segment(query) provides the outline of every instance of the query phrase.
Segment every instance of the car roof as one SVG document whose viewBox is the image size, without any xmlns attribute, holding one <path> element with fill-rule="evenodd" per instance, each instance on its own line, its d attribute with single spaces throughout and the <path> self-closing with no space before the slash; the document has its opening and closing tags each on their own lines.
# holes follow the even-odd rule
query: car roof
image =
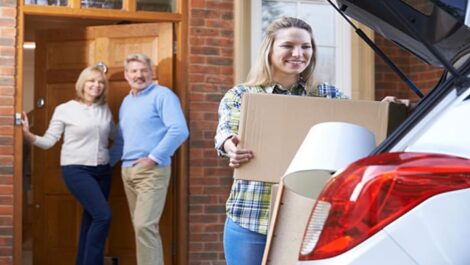
<svg viewBox="0 0 470 265">
<path fill-rule="evenodd" d="M 443 67 L 442 58 L 451 64 L 466 54 L 470 53 L 470 17 L 468 9 L 470 5 L 467 0 L 337 0 L 338 5 L 345 14 L 366 25 L 378 33 L 414 54 L 429 64 Z"/>
</svg>

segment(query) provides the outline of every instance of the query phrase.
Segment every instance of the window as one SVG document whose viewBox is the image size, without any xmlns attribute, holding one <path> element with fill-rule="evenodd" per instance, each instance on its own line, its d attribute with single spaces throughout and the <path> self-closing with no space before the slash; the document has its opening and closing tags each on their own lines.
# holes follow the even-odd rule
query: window
<svg viewBox="0 0 470 265">
<path fill-rule="evenodd" d="M 430 16 L 433 12 L 436 6 L 444 10 L 455 17 L 462 21 L 464 21 L 466 14 L 467 1 L 449 0 L 401 0 L 425 15 Z"/>
</svg>

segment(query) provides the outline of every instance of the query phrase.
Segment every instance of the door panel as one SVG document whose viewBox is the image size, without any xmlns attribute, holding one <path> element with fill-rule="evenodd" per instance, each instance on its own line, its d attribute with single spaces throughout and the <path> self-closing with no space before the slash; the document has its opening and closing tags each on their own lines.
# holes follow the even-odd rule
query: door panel
<svg viewBox="0 0 470 265">
<path fill-rule="evenodd" d="M 108 102 L 116 122 L 118 118 L 118 109 L 122 100 L 129 92 L 129 87 L 124 78 L 123 69 L 123 62 L 127 54 L 139 52 L 147 54 L 154 62 L 154 75 L 159 83 L 171 88 L 173 78 L 172 23 L 160 23 L 158 24 L 136 24 L 53 30 L 36 33 L 35 100 L 45 99 L 45 106 L 35 108 L 32 126 L 34 133 L 41 135 L 45 132 L 55 107 L 75 97 L 75 82 L 80 72 L 86 67 L 102 61 L 107 65 L 109 82 Z M 74 264 L 82 209 L 65 187 L 60 171 L 60 148 L 62 141 L 49 150 L 33 149 L 32 184 L 35 204 L 33 230 L 33 264 L 38 265 L 63 265 Z M 113 170 L 113 182 L 109 202 L 112 209 L 113 217 L 105 255 L 118 257 L 121 265 L 135 265 L 135 240 L 126 199 L 120 175 L 120 169 L 117 165 Z M 164 246 L 165 264 L 172 264 L 171 247 L 174 240 L 174 229 L 175 225 L 173 203 L 174 193 L 173 184 L 175 177 L 172 177 L 169 189 L 164 213 L 161 220 L 160 230 Z"/>
</svg>

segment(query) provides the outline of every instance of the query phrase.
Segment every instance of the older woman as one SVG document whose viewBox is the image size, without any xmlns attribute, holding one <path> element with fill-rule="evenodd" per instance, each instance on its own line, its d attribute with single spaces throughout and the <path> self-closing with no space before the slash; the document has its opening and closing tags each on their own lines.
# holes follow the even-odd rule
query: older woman
<svg viewBox="0 0 470 265">
<path fill-rule="evenodd" d="M 111 211 L 107 201 L 111 185 L 111 169 L 109 165 L 108 139 L 113 128 L 112 115 L 106 102 L 108 83 L 105 75 L 99 67 L 93 66 L 84 69 L 79 76 L 75 85 L 76 93 L 76 98 L 56 107 L 48 128 L 43 136 L 34 135 L 30 131 L 27 116 L 23 113 L 23 130 L 25 139 L 36 146 L 45 149 L 51 148 L 64 134 L 64 139 L 61 149 L 61 156 L 60 161 L 63 178 L 68 189 L 80 203 L 84 210 L 82 217 L 76 265 L 102 265 L 104 261 L 104 248 L 111 220 Z"/>
</svg>

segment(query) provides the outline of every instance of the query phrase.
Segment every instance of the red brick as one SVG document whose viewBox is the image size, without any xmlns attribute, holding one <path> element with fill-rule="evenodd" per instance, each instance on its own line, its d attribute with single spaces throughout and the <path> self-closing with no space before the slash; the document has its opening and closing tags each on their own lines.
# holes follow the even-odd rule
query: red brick
<svg viewBox="0 0 470 265">
<path fill-rule="evenodd" d="M 13 185 L 0 185 L 0 194 L 3 195 L 8 195 L 13 194 Z"/>
<path fill-rule="evenodd" d="M 191 0 L 191 8 L 204 8 L 208 5 L 207 4 L 205 0 Z"/>
<path fill-rule="evenodd" d="M 16 51 L 14 46 L 10 47 L 0 46 L 0 56 L 6 56 L 11 57 L 15 56 Z M 6 69 L 11 70 L 15 70 L 15 68 L 13 67 L 6 67 L 2 66 L 1 68 L 0 66 L 0 70 Z M 1 75 L 1 71 L 0 73 Z"/>
<path fill-rule="evenodd" d="M 0 205 L 0 215 L 12 215 L 13 213 L 13 207 L 12 205 L 8 206 L 6 205 Z"/>
<path fill-rule="evenodd" d="M 12 135 L 14 131 L 12 124 L 11 126 L 0 126 L 0 135 Z M 2 108 L 0 106 L 0 113 L 2 112 Z M 11 115 L 13 115 L 13 112 L 11 112 Z"/>
<path fill-rule="evenodd" d="M 199 26 L 200 27 L 205 26 L 205 19 L 203 18 L 192 18 L 190 22 L 192 28 Z"/>
<path fill-rule="evenodd" d="M 15 21 L 14 17 L 0 17 L 0 27 L 14 27 L 16 24 L 16 19 Z"/>
<path fill-rule="evenodd" d="M 189 69 L 192 73 L 201 74 L 219 74 L 219 67 L 215 66 L 207 65 L 195 65 L 190 66 Z"/>
<path fill-rule="evenodd" d="M 5 205 L 12 205 L 14 201 L 12 195 L 3 195 L 1 196 L 0 197 L 0 204 Z M 2 235 L 1 232 L 0 235 Z"/>
<path fill-rule="evenodd" d="M 216 10 L 208 9 L 197 9 L 195 8 L 191 10 L 190 15 L 191 13 L 191 18 L 204 18 L 202 19 L 212 18 L 212 19 L 220 17 L 220 13 Z M 190 25 L 190 29 L 191 27 L 193 25 Z"/>
<path fill-rule="evenodd" d="M 15 68 L 13 67 L 1 67 L 0 70 L 0 75 L 7 75 L 11 76 L 15 74 Z M 0 56 L 2 56 L 2 52 L 0 52 Z M 1 96 L 1 91 L 0 94 Z"/>
<path fill-rule="evenodd" d="M 8 96 L 6 95 L 10 96 L 14 95 L 14 87 L 12 86 L 0 86 L 0 95 L 1 95 Z M 1 67 L 0 66 L 0 71 L 5 70 L 3 69 L 7 69 L 9 68 Z"/>
<path fill-rule="evenodd" d="M 6 18 L 7 17 L 11 18 L 15 18 L 17 14 L 16 8 L 12 7 L 1 7 L 0 10 L 0 17 Z"/>
<path fill-rule="evenodd" d="M 191 48 L 191 52 L 192 54 L 201 55 L 219 55 L 220 53 L 220 49 L 215 47 L 209 47 L 205 46 L 203 47 L 195 47 Z"/>
<path fill-rule="evenodd" d="M 4 236 L 5 237 L 0 237 L 0 246 L 12 246 L 12 237 L 8 237 Z"/>
<path fill-rule="evenodd" d="M 11 164 L 12 164 L 14 159 L 13 156 L 10 156 L 0 155 L 0 165 Z"/>
<path fill-rule="evenodd" d="M 0 36 L 13 37 L 15 37 L 17 33 L 17 30 L 14 28 L 1 28 L 0 31 Z"/>
<path fill-rule="evenodd" d="M 13 223 L 13 217 L 11 216 L 0 216 L 0 226 L 7 226 L 5 225 L 11 226 Z M 0 237 L 0 242 L 2 238 L 3 237 Z"/>
<path fill-rule="evenodd" d="M 14 103 L 14 98 L 11 96 L 0 96 L 0 105 L 5 106 L 12 106 Z"/>
<path fill-rule="evenodd" d="M 11 247 L 0 247 L 0 256 L 9 256 L 13 254 L 13 248 Z"/>
<path fill-rule="evenodd" d="M 189 58 L 189 63 L 192 64 L 202 64 L 206 63 L 206 56 L 191 55 Z"/>
</svg>

